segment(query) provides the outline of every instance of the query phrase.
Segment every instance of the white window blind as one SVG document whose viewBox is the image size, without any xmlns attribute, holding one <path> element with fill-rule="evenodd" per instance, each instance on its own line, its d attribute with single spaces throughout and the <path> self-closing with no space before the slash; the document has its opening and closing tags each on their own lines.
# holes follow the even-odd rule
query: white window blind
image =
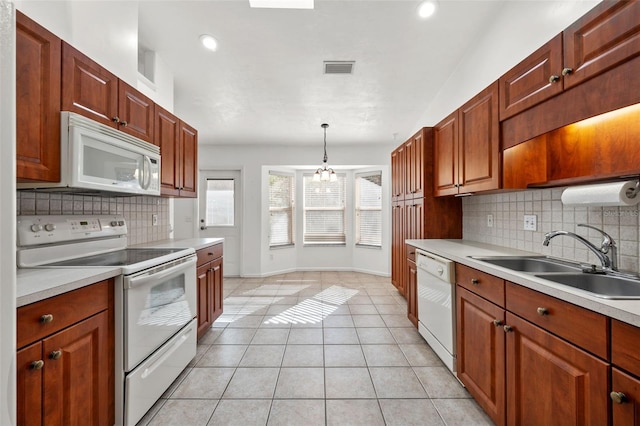
<svg viewBox="0 0 640 426">
<path fill-rule="evenodd" d="M 356 208 L 355 212 L 356 220 L 356 244 L 381 247 L 382 223 L 381 224 L 382 212 L 382 179 L 381 170 L 373 173 L 361 174 L 356 174 Z"/>
<path fill-rule="evenodd" d="M 335 182 L 326 181 L 314 182 L 312 174 L 303 176 L 304 194 L 304 232 L 303 239 L 305 244 L 344 244 L 346 240 L 345 229 L 345 208 L 346 178 L 344 174 L 338 174 Z"/>
<path fill-rule="evenodd" d="M 294 213 L 294 176 L 270 172 L 269 179 L 269 206 L 270 222 L 269 245 L 271 247 L 290 245 L 294 244 L 293 221 Z"/>
</svg>

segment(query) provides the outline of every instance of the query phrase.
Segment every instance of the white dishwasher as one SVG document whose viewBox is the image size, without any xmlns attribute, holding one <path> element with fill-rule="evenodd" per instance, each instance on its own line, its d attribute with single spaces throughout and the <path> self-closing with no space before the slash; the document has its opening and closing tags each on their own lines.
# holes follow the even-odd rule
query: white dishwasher
<svg viewBox="0 0 640 426">
<path fill-rule="evenodd" d="M 455 338 L 456 313 L 455 304 L 455 273 L 454 262 L 436 255 L 416 249 L 417 281 L 418 325 L 419 332 L 448 368 L 455 373 L 456 361 Z"/>
</svg>

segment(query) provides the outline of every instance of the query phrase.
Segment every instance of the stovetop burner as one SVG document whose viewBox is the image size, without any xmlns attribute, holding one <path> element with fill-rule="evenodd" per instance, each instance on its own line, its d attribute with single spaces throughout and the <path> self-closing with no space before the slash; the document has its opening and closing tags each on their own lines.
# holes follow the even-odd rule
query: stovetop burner
<svg viewBox="0 0 640 426">
<path fill-rule="evenodd" d="M 185 250 L 182 248 L 160 248 L 146 249 L 142 248 L 140 249 L 126 249 L 113 252 L 77 258 L 59 262 L 51 263 L 43 266 L 126 266 L 133 265 L 170 254 L 179 252 Z"/>
</svg>

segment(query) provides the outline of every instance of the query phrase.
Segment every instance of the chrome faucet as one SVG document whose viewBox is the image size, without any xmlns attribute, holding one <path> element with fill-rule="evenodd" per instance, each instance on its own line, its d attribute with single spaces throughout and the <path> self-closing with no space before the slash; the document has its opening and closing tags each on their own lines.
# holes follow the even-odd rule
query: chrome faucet
<svg viewBox="0 0 640 426">
<path fill-rule="evenodd" d="M 572 232 L 560 230 L 547 233 L 543 242 L 543 246 L 548 246 L 552 238 L 560 235 L 564 235 L 572 237 L 583 243 L 590 250 L 597 256 L 601 263 L 604 270 L 608 270 L 617 271 L 617 250 L 616 243 L 609 234 L 595 227 L 585 224 L 578 224 L 577 226 L 593 229 L 599 232 L 603 235 L 603 240 L 599 248 L 583 237 Z"/>
</svg>

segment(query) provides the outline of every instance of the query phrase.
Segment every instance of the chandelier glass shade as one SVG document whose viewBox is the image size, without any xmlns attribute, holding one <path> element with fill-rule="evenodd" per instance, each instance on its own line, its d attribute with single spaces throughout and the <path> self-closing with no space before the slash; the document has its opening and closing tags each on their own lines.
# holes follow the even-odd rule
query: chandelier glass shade
<svg viewBox="0 0 640 426">
<path fill-rule="evenodd" d="M 324 153 L 323 162 L 322 166 L 318 168 L 315 172 L 313 177 L 313 181 L 317 182 L 324 181 L 328 181 L 333 182 L 337 181 L 337 176 L 335 172 L 332 168 L 329 168 L 327 163 L 328 159 L 326 147 L 326 129 L 330 126 L 324 122 L 321 126 L 324 130 Z"/>
</svg>

